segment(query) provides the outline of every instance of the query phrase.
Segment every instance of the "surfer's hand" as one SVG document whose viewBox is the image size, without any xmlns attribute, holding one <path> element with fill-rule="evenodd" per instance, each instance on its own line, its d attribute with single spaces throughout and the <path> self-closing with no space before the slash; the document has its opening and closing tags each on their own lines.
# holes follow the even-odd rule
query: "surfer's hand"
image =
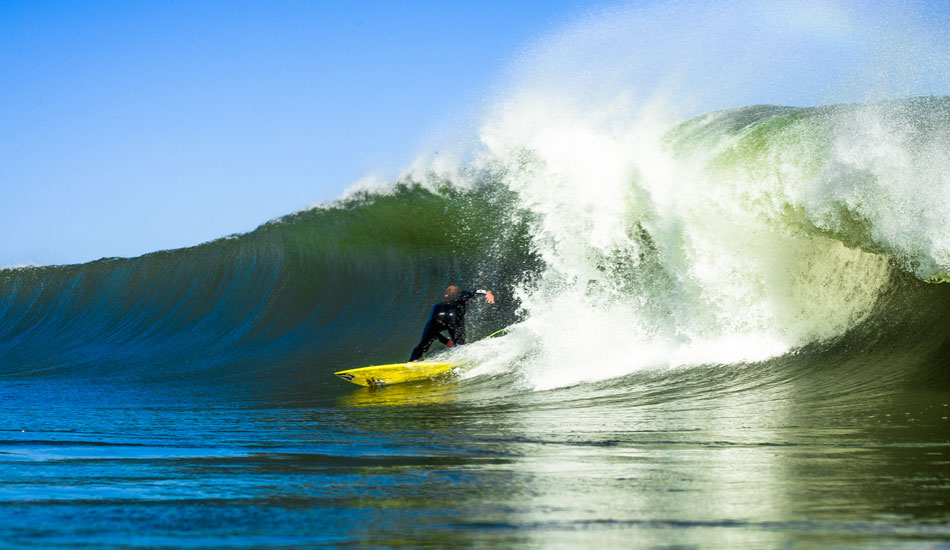
<svg viewBox="0 0 950 550">
<path fill-rule="evenodd" d="M 486 301 L 490 304 L 494 304 L 495 302 L 495 298 L 494 294 L 490 291 L 487 291 L 485 297 L 486 297 Z"/>
</svg>

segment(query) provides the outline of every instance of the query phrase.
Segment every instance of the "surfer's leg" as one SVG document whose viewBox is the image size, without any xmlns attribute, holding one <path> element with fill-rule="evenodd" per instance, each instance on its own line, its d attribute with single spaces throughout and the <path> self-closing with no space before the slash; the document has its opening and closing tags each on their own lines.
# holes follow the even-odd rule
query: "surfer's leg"
<svg viewBox="0 0 950 550">
<path fill-rule="evenodd" d="M 431 321 L 426 324 L 421 340 L 413 350 L 408 361 L 414 361 L 422 357 L 434 341 L 439 337 L 442 327 Z"/>
<path fill-rule="evenodd" d="M 430 338 L 424 339 L 413 349 L 409 359 L 410 362 L 414 361 L 422 357 L 431 345 L 435 338 L 434 337 Z"/>
<path fill-rule="evenodd" d="M 431 338 L 430 340 L 421 342 L 413 349 L 409 358 L 409 362 L 415 361 L 423 356 L 430 346 L 432 342 Z"/>
</svg>

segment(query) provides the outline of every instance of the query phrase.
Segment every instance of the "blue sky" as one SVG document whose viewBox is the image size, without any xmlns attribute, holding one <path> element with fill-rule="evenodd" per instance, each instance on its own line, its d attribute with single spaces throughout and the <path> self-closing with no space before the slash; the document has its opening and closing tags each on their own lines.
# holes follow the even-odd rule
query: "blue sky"
<svg viewBox="0 0 950 550">
<path fill-rule="evenodd" d="M 469 125 L 481 102 L 493 94 L 519 64 L 537 64 L 540 83 L 549 68 L 554 82 L 570 86 L 596 62 L 595 85 L 627 70 L 632 80 L 660 79 L 669 67 L 680 64 L 692 92 L 702 94 L 699 111 L 758 103 L 812 104 L 865 99 L 831 81 L 849 78 L 863 90 L 869 75 L 887 85 L 876 98 L 950 93 L 950 1 L 924 0 L 895 3 L 884 0 L 769 0 L 625 2 L 626 6 L 654 3 L 659 9 L 611 19 L 612 2 L 567 0 L 453 2 L 319 1 L 0 1 L 0 266 L 72 263 L 192 245 L 229 234 L 248 231 L 266 221 L 336 196 L 365 174 L 394 177 L 450 129 Z M 798 37 L 771 33 L 791 17 Z M 924 28 L 933 36 L 907 43 Z M 767 18 L 779 25 L 758 25 Z"/>
<path fill-rule="evenodd" d="M 590 3 L 567 1 L 507 2 L 322 2 L 318 1 L 218 2 L 0 1 L 0 265 L 70 263 L 190 245 L 253 228 L 266 221 L 314 203 L 335 198 L 352 182 L 370 172 L 392 177 L 410 162 L 433 129 L 449 124 L 479 98 L 508 58 L 530 41 L 586 9 Z"/>
</svg>

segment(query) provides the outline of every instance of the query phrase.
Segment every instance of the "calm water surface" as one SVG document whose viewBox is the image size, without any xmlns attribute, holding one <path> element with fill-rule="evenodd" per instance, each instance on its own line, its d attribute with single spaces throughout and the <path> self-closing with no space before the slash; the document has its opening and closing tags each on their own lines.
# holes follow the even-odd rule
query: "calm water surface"
<svg viewBox="0 0 950 550">
<path fill-rule="evenodd" d="M 246 548 L 397 547 L 854 548 L 880 547 L 943 548 L 950 546 L 950 396 L 940 388 L 879 388 L 849 397 L 816 391 L 814 377 L 750 375 L 752 368 L 723 367 L 639 375 L 605 384 L 529 393 L 503 377 L 371 390 L 330 382 L 314 393 L 212 385 L 146 385 L 60 379 L 3 382 L 0 391 L 4 407 L 0 447 L 0 537 L 5 548 Z"/>
</svg>

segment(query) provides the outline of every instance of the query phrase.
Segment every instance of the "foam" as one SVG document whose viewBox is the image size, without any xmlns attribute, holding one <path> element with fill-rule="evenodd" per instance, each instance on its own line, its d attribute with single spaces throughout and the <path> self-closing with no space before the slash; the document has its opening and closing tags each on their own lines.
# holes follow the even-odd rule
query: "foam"
<svg viewBox="0 0 950 550">
<path fill-rule="evenodd" d="M 763 361 L 812 343 L 838 338 L 867 318 L 877 302 L 895 259 L 923 279 L 950 271 L 944 213 L 949 211 L 945 133 L 915 134 L 905 117 L 876 115 L 871 108 L 804 112 L 804 123 L 789 119 L 782 129 L 755 136 L 720 131 L 704 137 L 702 123 L 686 134 L 697 142 L 686 147 L 674 131 L 685 113 L 761 102 L 784 103 L 879 99 L 948 88 L 950 77 L 922 79 L 940 67 L 948 46 L 934 38 L 947 31 L 926 26 L 911 8 L 900 14 L 883 3 L 873 4 L 870 18 L 848 2 L 772 3 L 746 1 L 712 7 L 694 2 L 611 9 L 545 38 L 518 60 L 480 130 L 481 147 L 474 166 L 494 173 L 520 197 L 520 205 L 534 214 L 534 244 L 547 269 L 517 292 L 527 319 L 503 338 L 509 351 L 499 360 L 496 341 L 482 356 L 488 372 L 515 371 L 528 389 L 546 389 L 626 375 L 643 369 Z M 745 112 L 708 114 L 706 122 L 724 121 L 738 127 Z M 868 74 L 894 75 L 900 68 L 904 77 L 899 82 L 867 81 Z M 793 116 L 795 110 L 765 109 L 769 117 Z M 903 55 L 879 55 L 898 46 Z M 829 68 L 829 58 L 848 63 Z M 479 354 L 477 345 L 464 353 Z"/>
</svg>

